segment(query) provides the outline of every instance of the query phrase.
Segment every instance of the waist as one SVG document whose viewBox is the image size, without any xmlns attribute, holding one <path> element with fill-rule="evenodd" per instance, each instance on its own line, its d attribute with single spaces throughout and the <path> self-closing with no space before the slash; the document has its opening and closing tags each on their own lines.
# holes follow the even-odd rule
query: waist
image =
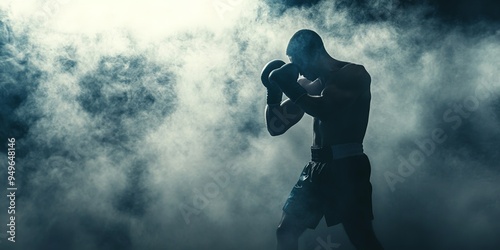
<svg viewBox="0 0 500 250">
<path fill-rule="evenodd" d="M 353 156 L 360 155 L 364 154 L 363 145 L 360 143 L 348 143 L 344 144 L 338 144 L 330 146 L 325 147 L 321 147 L 311 146 L 311 157 L 312 161 L 327 162 L 327 161 L 336 160 Z"/>
</svg>

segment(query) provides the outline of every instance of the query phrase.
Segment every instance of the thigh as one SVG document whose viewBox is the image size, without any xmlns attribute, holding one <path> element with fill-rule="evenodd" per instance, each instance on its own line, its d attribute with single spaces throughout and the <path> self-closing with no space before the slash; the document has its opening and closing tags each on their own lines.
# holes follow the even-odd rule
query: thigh
<svg viewBox="0 0 500 250">
<path fill-rule="evenodd" d="M 319 184 L 315 182 L 311 179 L 312 171 L 316 167 L 322 163 L 311 162 L 305 166 L 296 184 L 292 189 L 288 198 L 282 210 L 290 217 L 305 223 L 310 228 L 315 228 L 319 222 L 323 215 L 323 204 L 324 202 L 319 191 Z"/>
<path fill-rule="evenodd" d="M 372 188 L 369 180 L 370 176 L 370 166 L 366 156 L 357 156 L 339 160 L 334 162 L 329 174 L 328 174 L 330 182 L 325 182 L 325 187 L 327 200 L 325 207 L 325 216 L 328 227 L 353 218 L 362 218 L 369 221 L 373 219 L 372 206 Z"/>
</svg>

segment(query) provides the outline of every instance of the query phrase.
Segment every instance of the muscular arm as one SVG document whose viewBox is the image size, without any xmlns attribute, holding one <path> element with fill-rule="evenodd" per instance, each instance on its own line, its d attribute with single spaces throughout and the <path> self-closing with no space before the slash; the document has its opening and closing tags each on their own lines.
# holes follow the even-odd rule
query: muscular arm
<svg viewBox="0 0 500 250">
<path fill-rule="evenodd" d="M 266 105 L 265 116 L 267 128 L 271 136 L 276 136 L 280 135 L 284 133 L 291 127 L 297 123 L 303 117 L 304 113 L 300 108 L 289 99 L 287 99 L 279 105 Z"/>
<path fill-rule="evenodd" d="M 369 75 L 366 71 L 363 66 L 351 64 L 334 73 L 332 77 L 325 82 L 326 87 L 321 94 L 316 96 L 308 94 L 305 91 L 301 92 L 300 85 L 290 81 L 286 82 L 283 82 L 282 78 L 275 78 L 285 94 L 293 99 L 301 109 L 308 114 L 321 120 L 326 120 L 331 112 L 336 109 L 338 110 L 348 106 L 354 102 L 358 97 L 366 91 L 369 91 L 369 87 L 371 79 Z"/>
</svg>

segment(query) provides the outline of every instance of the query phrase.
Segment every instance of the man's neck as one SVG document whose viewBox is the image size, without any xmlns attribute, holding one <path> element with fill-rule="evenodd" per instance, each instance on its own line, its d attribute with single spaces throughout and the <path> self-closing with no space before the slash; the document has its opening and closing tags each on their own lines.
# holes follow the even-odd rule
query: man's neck
<svg viewBox="0 0 500 250">
<path fill-rule="evenodd" d="M 339 61 L 335 59 L 328 55 L 321 59 L 321 63 L 318 65 L 321 65 L 321 72 L 319 78 L 319 79 L 323 81 L 327 78 L 333 73 L 340 70 L 342 67 L 346 65 L 346 62 Z"/>
</svg>

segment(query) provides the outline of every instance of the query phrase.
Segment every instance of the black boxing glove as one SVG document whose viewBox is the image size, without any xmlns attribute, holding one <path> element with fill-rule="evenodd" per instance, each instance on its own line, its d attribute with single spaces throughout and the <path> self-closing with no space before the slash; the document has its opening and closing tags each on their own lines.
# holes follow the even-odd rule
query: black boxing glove
<svg viewBox="0 0 500 250">
<path fill-rule="evenodd" d="M 297 102 L 299 98 L 307 94 L 307 92 L 297 81 L 299 74 L 299 70 L 297 66 L 292 63 L 288 63 L 290 64 L 286 64 L 280 68 L 272 71 L 269 76 L 269 81 L 278 85 L 281 90 L 295 103 Z"/>
<path fill-rule="evenodd" d="M 272 105 L 278 105 L 281 103 L 282 97 L 283 92 L 282 91 L 277 84 L 269 81 L 269 76 L 272 71 L 281 67 L 286 64 L 284 63 L 286 62 L 279 60 L 273 60 L 269 62 L 263 67 L 261 74 L 261 81 L 263 85 L 267 88 L 267 104 Z"/>
</svg>

